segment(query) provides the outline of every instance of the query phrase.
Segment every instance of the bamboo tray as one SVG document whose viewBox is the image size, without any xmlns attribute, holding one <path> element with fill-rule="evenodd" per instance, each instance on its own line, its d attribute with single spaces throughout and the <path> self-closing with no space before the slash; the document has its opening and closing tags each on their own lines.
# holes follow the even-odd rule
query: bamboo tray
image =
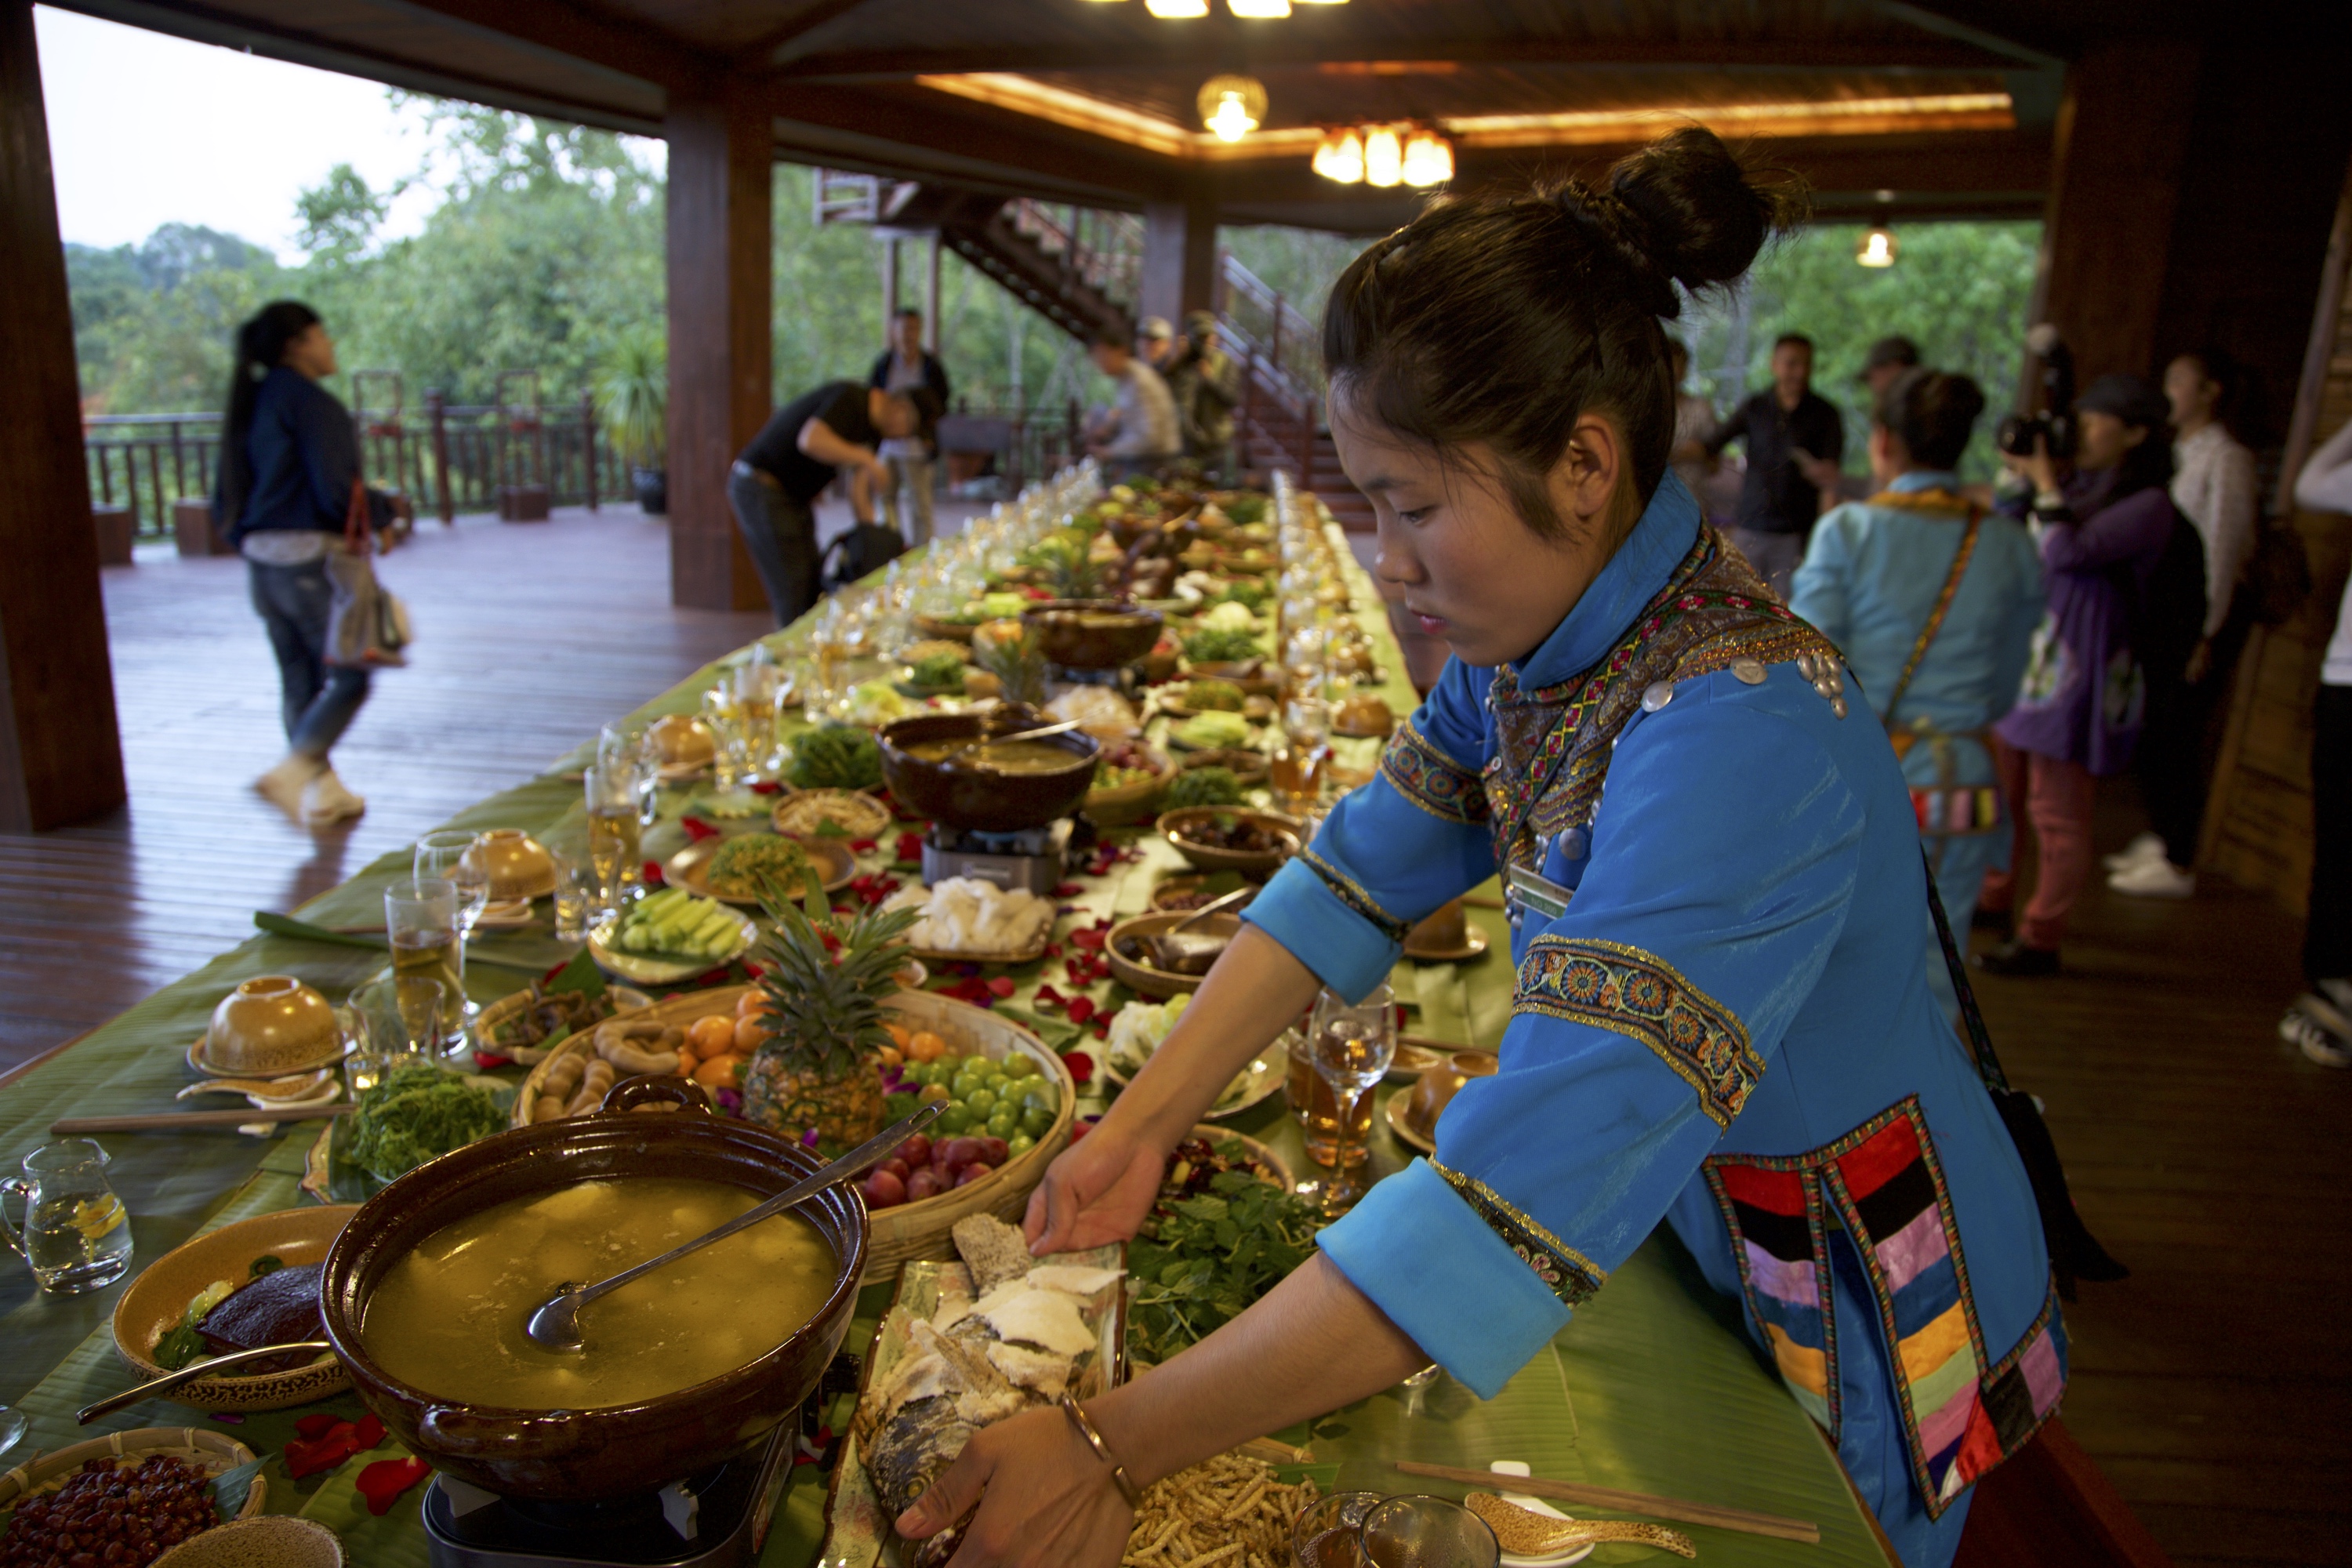
<svg viewBox="0 0 2352 1568">
<path fill-rule="evenodd" d="M 197 1427 L 171 1428 L 152 1427 L 131 1429 L 29 1457 L 26 1463 L 0 1477 L 0 1508 L 9 1508 L 33 1495 L 53 1489 L 93 1458 L 112 1458 L 134 1461 L 160 1454 L 185 1460 L 215 1478 L 254 1460 L 253 1451 L 222 1434 Z M 255 1473 L 236 1519 L 252 1518 L 262 1513 L 268 1488 L 265 1475 Z"/>
<path fill-rule="evenodd" d="M 902 991 L 884 1003 L 911 1024 L 939 1033 L 960 1056 L 976 1050 L 997 1061 L 1016 1051 L 1031 1056 L 1058 1089 L 1055 1121 L 1034 1146 L 981 1180 L 925 1200 L 872 1213 L 864 1283 L 888 1280 L 907 1260 L 954 1258 L 950 1230 L 965 1215 L 984 1211 L 1016 1223 L 1052 1160 L 1067 1145 L 1075 1118 L 1076 1083 L 1065 1063 L 1034 1035 L 987 1010 L 929 991 Z M 711 1015 L 732 1016 L 747 985 L 733 985 L 677 995 L 618 1016 L 648 1019 L 683 1026 Z M 593 1029 L 569 1037 L 530 1072 L 516 1097 L 509 1124 L 526 1126 L 541 1084 L 554 1062 L 593 1051 Z"/>
</svg>

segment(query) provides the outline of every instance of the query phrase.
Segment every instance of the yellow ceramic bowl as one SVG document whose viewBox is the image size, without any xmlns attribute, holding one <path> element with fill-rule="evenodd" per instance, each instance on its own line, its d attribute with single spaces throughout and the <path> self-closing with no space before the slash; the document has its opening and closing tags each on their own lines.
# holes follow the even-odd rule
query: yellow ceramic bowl
<svg viewBox="0 0 2352 1568">
<path fill-rule="evenodd" d="M 183 1244 L 143 1269 L 118 1299 L 111 1325 L 116 1354 L 138 1379 L 159 1377 L 163 1370 L 152 1360 L 154 1343 L 182 1320 L 190 1300 L 218 1280 L 245 1283 L 257 1258 L 272 1255 L 289 1267 L 320 1263 L 357 1205 L 331 1205 L 285 1210 L 231 1224 Z M 350 1386 L 345 1368 L 331 1353 L 320 1352 L 308 1365 L 250 1376 L 233 1372 L 199 1378 L 163 1397 L 202 1410 L 251 1411 L 287 1408 L 325 1397 Z"/>
<path fill-rule="evenodd" d="M 339 1026 L 331 1006 L 318 991 L 290 976 L 267 975 L 244 982 L 217 1005 L 210 1021 L 202 1055 L 208 1068 L 230 1076 L 266 1076 L 310 1068 L 334 1056 L 340 1040 Z"/>
<path fill-rule="evenodd" d="M 687 715 L 670 715 L 656 721 L 650 728 L 650 732 L 659 748 L 664 765 L 700 765 L 709 763 L 715 753 L 715 742 L 709 728 L 699 720 Z"/>
<path fill-rule="evenodd" d="M 484 832 L 464 857 L 469 868 L 478 867 L 486 871 L 489 880 L 489 897 L 492 900 L 526 900 L 550 896 L 555 888 L 553 861 L 545 847 L 521 829 L 503 828 Z"/>
</svg>

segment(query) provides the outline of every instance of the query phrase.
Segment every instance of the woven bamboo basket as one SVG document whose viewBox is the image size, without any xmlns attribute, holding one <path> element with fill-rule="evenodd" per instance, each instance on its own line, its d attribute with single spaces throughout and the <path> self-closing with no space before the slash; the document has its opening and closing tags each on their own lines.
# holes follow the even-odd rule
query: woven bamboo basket
<svg viewBox="0 0 2352 1568">
<path fill-rule="evenodd" d="M 1067 1145 L 1075 1117 L 1076 1083 L 1065 1063 L 1034 1034 L 982 1008 L 930 992 L 904 990 L 884 1002 L 909 1024 L 940 1034 L 959 1056 L 977 1051 L 997 1061 L 1017 1051 L 1039 1062 L 1043 1076 L 1058 1087 L 1055 1121 L 1034 1147 L 982 1179 L 930 1198 L 873 1213 L 864 1282 L 889 1279 L 908 1259 L 953 1259 L 950 1228 L 967 1215 L 983 1211 L 1017 1223 L 1051 1161 Z M 708 1016 L 732 1016 L 747 986 L 734 985 L 675 995 L 623 1016 L 684 1026 Z M 530 1071 L 516 1099 L 511 1125 L 528 1126 L 541 1082 L 558 1059 L 593 1050 L 593 1030 L 572 1037 Z"/>
<path fill-rule="evenodd" d="M 184 1460 L 215 1478 L 254 1459 L 252 1450 L 222 1434 L 208 1429 L 152 1427 L 126 1430 L 30 1457 L 26 1463 L 0 1477 L 0 1508 L 6 1508 L 60 1483 L 91 1459 L 110 1458 L 135 1462 L 158 1453 Z M 255 1517 L 262 1512 L 268 1489 L 265 1475 L 256 1473 L 236 1519 Z"/>
</svg>

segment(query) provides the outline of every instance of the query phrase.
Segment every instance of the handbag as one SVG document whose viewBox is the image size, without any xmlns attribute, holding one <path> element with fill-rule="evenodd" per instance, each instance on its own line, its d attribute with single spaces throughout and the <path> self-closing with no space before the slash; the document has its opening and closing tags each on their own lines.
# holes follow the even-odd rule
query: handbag
<svg viewBox="0 0 2352 1568">
<path fill-rule="evenodd" d="M 908 549 L 898 531 L 870 522 L 857 522 L 826 547 L 819 562 L 824 590 L 831 592 L 858 581 L 877 571 Z M 833 563 L 837 552 L 838 563 Z"/>
<path fill-rule="evenodd" d="M 324 663 L 334 666 L 366 668 L 400 667 L 405 664 L 404 650 L 413 639 L 413 626 L 405 605 L 379 582 L 373 568 L 375 518 L 379 506 L 388 514 L 390 501 L 354 479 L 345 536 L 340 546 L 329 550 L 324 564 L 332 589 Z"/>
<path fill-rule="evenodd" d="M 2078 1279 L 2107 1283 L 2129 1278 L 2129 1268 L 2108 1254 L 2088 1229 L 2074 1206 L 2057 1150 L 2034 1098 L 2011 1086 L 1994 1051 L 1937 892 L 1935 873 L 1922 851 L 1928 907 L 1957 997 L 1972 1059 L 2026 1171 L 2039 1213 L 2055 1286 L 2063 1300 L 2074 1301 Z"/>
</svg>

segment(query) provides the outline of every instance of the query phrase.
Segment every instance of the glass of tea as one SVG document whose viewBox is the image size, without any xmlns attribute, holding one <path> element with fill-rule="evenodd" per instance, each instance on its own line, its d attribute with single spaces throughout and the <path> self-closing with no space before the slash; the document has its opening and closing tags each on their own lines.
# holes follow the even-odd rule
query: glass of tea
<svg viewBox="0 0 2352 1568">
<path fill-rule="evenodd" d="M 385 889 L 386 924 L 393 957 L 393 980 L 433 983 L 438 998 L 438 1041 L 453 1048 L 463 1043 L 465 1020 L 464 953 L 459 920 L 460 894 L 456 885 L 445 879 L 421 879 Z"/>
<path fill-rule="evenodd" d="M 1364 1518 L 1383 1500 L 1382 1494 L 1370 1491 L 1338 1492 L 1318 1499 L 1296 1517 L 1293 1528 L 1293 1553 L 1298 1568 L 1360 1568 L 1362 1563 L 1360 1531 Z"/>
<path fill-rule="evenodd" d="M 1338 1103 L 1329 1086 L 1318 1070 L 1303 1037 L 1295 1031 L 1287 1036 L 1288 1056 L 1286 1087 L 1291 1111 L 1300 1126 L 1309 1157 L 1320 1165 L 1334 1165 L 1339 1152 Z M 1373 1120 L 1376 1090 L 1368 1089 L 1357 1096 L 1349 1110 L 1348 1159 L 1359 1164 L 1369 1157 L 1368 1142 Z"/>
<path fill-rule="evenodd" d="M 1370 1125 L 1369 1101 L 1392 1060 L 1396 1041 L 1394 998 L 1390 987 L 1382 984 L 1360 1001 L 1351 1002 L 1326 988 L 1318 997 L 1310 1018 L 1307 1045 L 1316 1069 L 1331 1092 L 1333 1106 L 1364 1104 L 1363 1132 L 1356 1130 L 1356 1115 L 1335 1119 L 1333 1173 L 1322 1185 L 1322 1207 L 1328 1215 L 1341 1213 L 1361 1198 L 1367 1187 L 1350 1170 L 1364 1161 L 1349 1159 L 1350 1141 L 1361 1147 Z"/>
<path fill-rule="evenodd" d="M 590 856 L 598 881 L 601 901 L 606 909 L 616 909 L 626 887 L 642 879 L 642 819 L 635 763 L 599 763 L 586 769 L 583 775 Z"/>
<path fill-rule="evenodd" d="M 1463 1505 L 1427 1494 L 1390 1497 L 1366 1510 L 1358 1528 L 1363 1568 L 1498 1568 L 1501 1551 L 1490 1527 Z"/>
</svg>

